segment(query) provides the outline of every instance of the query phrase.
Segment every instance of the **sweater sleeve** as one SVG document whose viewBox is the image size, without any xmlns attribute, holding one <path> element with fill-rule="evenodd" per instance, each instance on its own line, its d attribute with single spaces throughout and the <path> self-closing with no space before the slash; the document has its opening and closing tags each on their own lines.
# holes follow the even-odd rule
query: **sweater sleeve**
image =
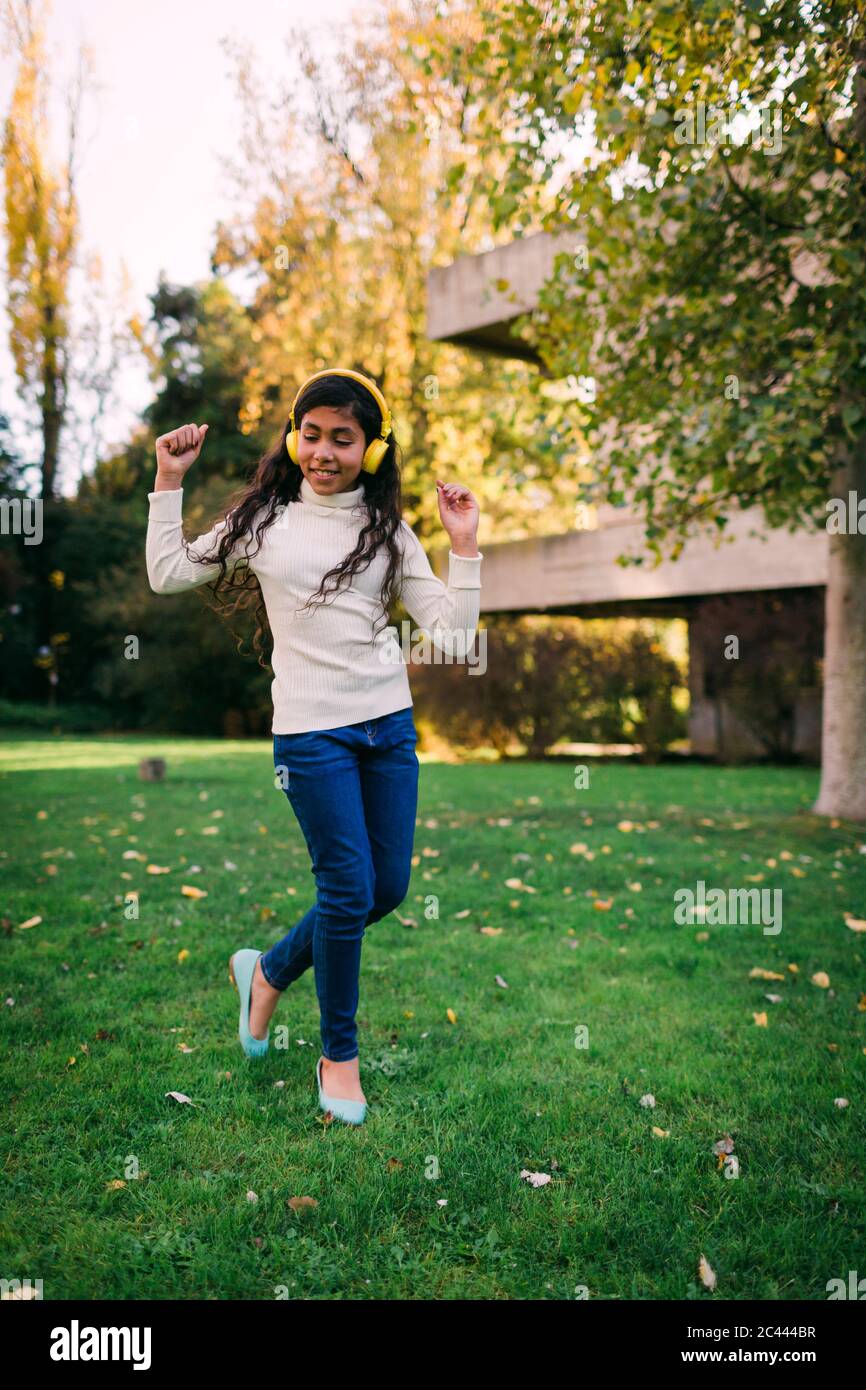
<svg viewBox="0 0 866 1390">
<path fill-rule="evenodd" d="M 182 510 L 183 492 L 181 488 L 148 493 L 149 512 L 146 542 L 146 567 L 151 590 L 159 594 L 173 594 L 197 587 L 216 578 L 220 571 L 219 563 L 203 564 L 197 562 L 197 557 L 210 553 L 227 526 L 226 519 L 222 519 L 209 531 L 190 543 L 188 552 L 183 545 Z M 245 554 L 242 536 L 235 544 L 227 558 L 227 575 L 231 574 Z"/>
<path fill-rule="evenodd" d="M 465 656 L 472 645 L 480 614 L 480 566 L 483 554 L 472 557 L 459 556 L 449 549 L 449 574 L 447 586 L 435 575 L 422 545 L 406 521 L 401 521 L 403 545 L 403 577 L 400 597 L 412 618 L 421 630 L 428 631 L 435 646 L 448 655 Z"/>
</svg>

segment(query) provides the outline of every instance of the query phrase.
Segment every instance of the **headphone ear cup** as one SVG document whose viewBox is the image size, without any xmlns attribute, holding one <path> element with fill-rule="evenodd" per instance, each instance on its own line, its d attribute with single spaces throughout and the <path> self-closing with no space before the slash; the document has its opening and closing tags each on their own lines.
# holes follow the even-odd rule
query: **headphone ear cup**
<svg viewBox="0 0 866 1390">
<path fill-rule="evenodd" d="M 382 461 L 388 449 L 388 441 L 380 439 L 376 439 L 370 443 L 365 452 L 362 467 L 367 471 L 371 473 L 375 473 Z"/>
<path fill-rule="evenodd" d="M 293 462 L 298 463 L 298 432 L 295 430 L 291 430 L 286 437 L 286 446 L 289 457 Z"/>
</svg>

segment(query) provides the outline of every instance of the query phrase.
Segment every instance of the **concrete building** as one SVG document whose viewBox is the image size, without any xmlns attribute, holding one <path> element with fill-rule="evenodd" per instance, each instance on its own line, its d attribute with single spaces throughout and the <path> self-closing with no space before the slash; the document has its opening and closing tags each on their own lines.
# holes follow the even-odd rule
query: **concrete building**
<svg viewBox="0 0 866 1390">
<path fill-rule="evenodd" d="M 689 637 L 690 741 L 694 752 L 725 758 L 794 753 L 817 761 L 820 754 L 821 709 L 820 666 L 823 653 L 823 615 L 829 544 L 827 532 L 769 529 L 759 508 L 732 514 L 722 545 L 700 535 L 686 543 L 677 561 L 622 567 L 616 556 L 646 554 L 641 520 L 625 509 L 599 507 L 593 528 L 499 544 L 484 543 L 483 614 L 559 613 L 587 617 L 647 616 L 686 619 Z M 429 271 L 426 331 L 432 340 L 449 342 L 480 353 L 540 363 L 534 349 L 514 332 L 518 318 L 535 307 L 539 290 L 552 271 L 554 254 L 577 245 L 576 232 L 554 237 L 544 232 Z M 438 574 L 447 572 L 447 550 L 432 557 Z M 732 636 L 740 643 L 736 668 L 731 665 Z M 734 670 L 743 687 L 740 693 L 729 684 Z"/>
</svg>

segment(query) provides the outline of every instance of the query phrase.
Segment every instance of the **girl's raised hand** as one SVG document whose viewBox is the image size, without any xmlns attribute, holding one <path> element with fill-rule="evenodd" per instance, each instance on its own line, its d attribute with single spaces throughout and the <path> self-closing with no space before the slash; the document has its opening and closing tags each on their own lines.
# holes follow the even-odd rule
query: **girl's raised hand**
<svg viewBox="0 0 866 1390">
<path fill-rule="evenodd" d="M 155 442 L 158 471 L 178 477 L 182 477 L 197 458 L 203 445 L 208 428 L 207 424 L 202 425 L 188 424 L 157 438 Z"/>
<path fill-rule="evenodd" d="M 437 478 L 436 482 L 439 510 L 442 523 L 451 540 L 470 543 L 476 540 L 479 516 L 479 508 L 478 503 L 469 489 L 460 484 L 444 483 Z"/>
</svg>

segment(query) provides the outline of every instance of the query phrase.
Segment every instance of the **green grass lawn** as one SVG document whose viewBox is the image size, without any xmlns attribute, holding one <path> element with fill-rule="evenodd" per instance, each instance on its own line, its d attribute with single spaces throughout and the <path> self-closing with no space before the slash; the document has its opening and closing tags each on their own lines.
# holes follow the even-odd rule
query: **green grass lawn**
<svg viewBox="0 0 866 1390">
<path fill-rule="evenodd" d="M 501 1298 L 598 1299 L 826 1299 L 827 1280 L 866 1273 L 864 1165 L 866 938 L 847 927 L 844 914 L 866 919 L 866 830 L 814 819 L 815 771 L 593 764 L 588 789 L 576 791 L 571 763 L 423 765 L 412 886 L 400 910 L 366 931 L 359 1017 L 362 1080 L 370 1108 L 362 1128 L 325 1122 L 317 1104 L 318 1012 L 312 970 L 288 990 L 272 1021 L 269 1057 L 248 1062 L 237 1041 L 237 996 L 227 977 L 227 956 L 241 945 L 264 949 L 290 929 L 314 898 L 308 854 L 286 797 L 274 784 L 270 744 L 143 738 L 7 738 L 1 751 L 4 1076 L 2 1275 L 43 1279 L 45 1299 Z M 702 879 L 711 887 L 783 889 L 783 930 L 771 936 L 759 924 L 675 926 L 673 893 Z M 164 784 L 142 783 L 137 760 L 159 754 L 169 761 Z M 740 1177 L 727 1179 L 713 1148 L 730 1134 Z M 697 1276 L 702 1253 L 718 1277 L 712 1294 Z M 139 918 L 126 917 L 128 891 L 138 891 Z M 749 977 L 756 966 L 784 976 L 775 982 Z M 545 1186 L 521 1178 L 522 1170 L 551 1175 Z"/>
</svg>

